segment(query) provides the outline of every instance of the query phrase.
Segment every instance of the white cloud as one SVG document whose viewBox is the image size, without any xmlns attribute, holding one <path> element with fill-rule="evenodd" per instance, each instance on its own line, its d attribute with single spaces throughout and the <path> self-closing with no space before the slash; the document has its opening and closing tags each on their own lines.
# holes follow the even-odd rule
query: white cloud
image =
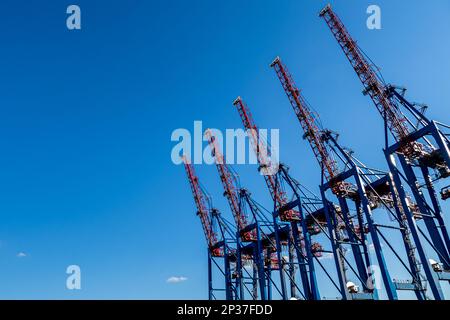
<svg viewBox="0 0 450 320">
<path fill-rule="evenodd" d="M 19 252 L 17 255 L 18 258 L 22 258 L 27 257 L 27 254 L 24 252 Z"/>
<path fill-rule="evenodd" d="M 173 276 L 167 279 L 167 283 L 172 283 L 172 284 L 176 283 L 180 283 L 188 280 L 188 278 L 183 276 Z"/>
</svg>

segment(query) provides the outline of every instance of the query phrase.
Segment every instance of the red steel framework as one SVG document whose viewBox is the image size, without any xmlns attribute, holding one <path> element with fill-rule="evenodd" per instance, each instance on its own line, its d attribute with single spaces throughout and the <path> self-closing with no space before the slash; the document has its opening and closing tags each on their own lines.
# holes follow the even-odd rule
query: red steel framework
<svg viewBox="0 0 450 320">
<path fill-rule="evenodd" d="M 291 75 L 281 61 L 278 56 L 272 63 L 271 65 L 275 70 L 280 81 L 298 118 L 305 133 L 303 138 L 307 139 L 312 149 L 314 154 L 322 168 L 324 174 L 328 181 L 329 181 L 337 176 L 339 172 L 336 161 L 332 158 L 328 149 L 321 136 L 321 130 L 317 124 L 314 114 L 310 109 L 304 97 L 300 94 L 300 90 L 296 87 Z"/>
<path fill-rule="evenodd" d="M 265 143 L 259 136 L 258 128 L 254 122 L 251 114 L 247 106 L 240 96 L 233 103 L 236 108 L 237 108 L 242 121 L 243 125 L 251 139 L 251 143 L 257 156 L 257 160 L 263 173 L 264 178 L 272 198 L 276 205 L 276 209 L 278 210 L 287 204 L 288 200 L 285 192 L 280 187 L 276 180 L 276 175 L 270 174 L 264 174 L 264 170 L 271 167 L 269 158 L 270 152 Z M 293 210 L 288 210 L 280 213 L 280 218 L 285 221 L 289 221 L 298 219 L 298 213 Z"/>
<path fill-rule="evenodd" d="M 364 93 L 370 96 L 379 112 L 385 120 L 388 128 L 397 142 L 405 143 L 402 152 L 407 156 L 419 156 L 423 154 L 423 145 L 415 141 L 407 141 L 406 139 L 410 133 L 408 125 L 408 120 L 395 104 L 389 99 L 389 95 L 384 84 L 380 79 L 353 38 L 351 36 L 340 19 L 332 10 L 331 5 L 327 5 L 320 13 L 320 17 L 324 19 L 361 81 L 365 89 Z"/>
<path fill-rule="evenodd" d="M 215 137 L 210 129 L 205 131 L 205 135 L 208 141 L 210 148 L 215 159 L 216 166 L 220 176 L 225 195 L 227 199 L 234 218 L 239 231 L 244 230 L 248 225 L 248 220 L 240 205 L 238 189 L 234 182 L 233 176 L 220 149 Z M 242 239 L 245 241 L 251 241 L 256 239 L 255 235 L 252 232 L 248 231 L 241 234 Z"/>
<path fill-rule="evenodd" d="M 204 233 L 212 256 L 215 257 L 219 257 L 223 256 L 223 251 L 219 248 L 214 248 L 218 241 L 218 237 L 213 229 L 211 218 L 209 214 L 208 206 L 205 199 L 203 192 L 200 187 L 199 180 L 196 174 L 193 166 L 186 157 L 182 158 L 191 188 L 194 199 L 197 209 L 197 214 L 200 218 Z"/>
<path fill-rule="evenodd" d="M 317 118 L 304 97 L 302 96 L 301 91 L 297 88 L 293 79 L 288 70 L 279 57 L 278 57 L 272 62 L 271 67 L 273 67 L 285 91 L 304 132 L 304 137 L 309 143 L 318 162 L 321 167 L 324 176 L 333 186 L 332 191 L 336 194 L 347 194 L 352 188 L 348 182 L 336 181 L 333 185 L 333 181 L 340 173 L 336 160 L 333 158 L 328 146 L 324 141 L 322 131 L 318 124 Z"/>
</svg>

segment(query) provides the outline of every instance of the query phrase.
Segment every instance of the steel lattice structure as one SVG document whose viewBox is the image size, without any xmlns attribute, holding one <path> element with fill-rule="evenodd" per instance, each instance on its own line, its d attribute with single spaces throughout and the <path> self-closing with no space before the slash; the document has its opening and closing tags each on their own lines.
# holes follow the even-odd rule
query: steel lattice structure
<svg viewBox="0 0 450 320">
<path fill-rule="evenodd" d="M 187 157 L 183 157 L 183 162 L 194 200 L 197 210 L 197 215 L 199 216 L 208 246 L 208 292 L 210 300 L 216 299 L 215 291 L 225 291 L 225 298 L 228 300 L 236 300 L 238 297 L 238 289 L 232 279 L 231 263 L 237 261 L 236 249 L 231 246 L 236 246 L 235 232 L 232 231 L 232 226 L 223 219 L 219 211 L 213 207 L 211 199 L 202 188 L 198 177 L 193 166 Z M 214 265 L 218 270 L 223 282 L 215 286 L 213 275 Z"/>
<path fill-rule="evenodd" d="M 208 267 L 209 299 L 216 299 L 218 292 L 223 291 L 227 300 L 253 300 L 294 299 L 319 300 L 323 298 L 320 293 L 323 284 L 334 288 L 341 299 L 381 299 L 383 290 L 389 300 L 399 299 L 401 291 L 412 291 L 418 300 L 445 300 L 443 283 L 450 283 L 450 240 L 445 223 L 441 202 L 450 198 L 450 185 L 441 189 L 439 200 L 437 184 L 450 177 L 450 126 L 429 119 L 425 114 L 426 107 L 409 101 L 405 96 L 406 89 L 386 83 L 376 67 L 359 47 L 331 6 L 327 5 L 319 15 L 326 23 L 364 87 L 363 93 L 369 96 L 384 121 L 385 147 L 383 151 L 388 164 L 388 170 L 371 169 L 355 157 L 353 151 L 342 146 L 337 133 L 322 128 L 318 114 L 314 111 L 279 57 L 271 64 L 288 98 L 303 131 L 303 139 L 308 142 L 321 169 L 320 196 L 316 195 L 293 178 L 287 166 L 273 158 L 270 147 L 254 121 L 248 105 L 239 96 L 233 103 L 237 110 L 256 157 L 259 173 L 263 176 L 273 207 L 266 209 L 255 200 L 247 189 L 241 187 L 237 174 L 226 159 L 213 131 L 206 129 L 205 136 L 211 151 L 233 222 L 229 223 L 212 205 L 211 198 L 201 186 L 194 170 L 187 158 L 182 158 L 208 247 Z M 374 264 L 378 267 L 383 287 L 376 287 Z M 320 259 L 325 253 L 333 257 L 332 268 Z M 215 269 L 219 270 L 219 276 L 212 274 Z"/>
<path fill-rule="evenodd" d="M 294 272 L 280 274 L 280 278 L 283 299 L 288 299 L 286 283 L 291 283 L 291 297 L 296 297 L 297 289 L 302 298 L 309 300 L 317 300 L 321 299 L 316 277 L 316 266 L 317 262 L 323 270 L 324 268 L 317 259 L 324 251 L 322 245 L 313 241 L 311 237 L 326 230 L 320 226 L 320 221 L 315 217 L 324 212 L 323 206 L 319 205 L 315 196 L 306 196 L 303 188 L 289 173 L 287 167 L 280 162 L 277 166 L 278 170 L 274 172 L 267 172 L 263 169 L 268 166 L 273 167 L 270 149 L 265 141 L 260 138 L 258 128 L 254 121 L 248 106 L 243 101 L 239 96 L 233 103 L 237 109 L 244 127 L 250 139 L 260 167 L 259 171 L 264 177 L 269 192 L 274 203 L 273 216 L 273 223 L 276 230 L 283 226 L 289 227 L 289 264 L 280 255 L 282 242 L 277 239 L 278 258 L 280 265 L 297 265 L 300 272 L 300 287 L 296 285 L 297 281 L 294 276 Z M 334 282 L 329 273 L 325 269 L 325 274 L 332 283 Z M 289 201 L 287 195 L 289 189 L 294 200 Z M 296 262 L 292 262 L 293 257 Z"/>
<path fill-rule="evenodd" d="M 419 110 L 417 104 L 409 102 L 405 97 L 406 89 L 384 83 L 382 76 L 377 74 L 374 67 L 365 56 L 329 4 L 319 13 L 326 23 L 364 86 L 364 94 L 369 95 L 384 120 L 385 128 L 385 155 L 399 194 L 399 198 L 403 206 L 409 227 L 413 232 L 419 251 L 425 251 L 419 238 L 419 234 L 430 244 L 435 258 L 440 261 L 432 264 L 434 270 L 430 270 L 428 263 L 424 267 L 430 281 L 437 285 L 431 287 L 435 299 L 444 299 L 444 295 L 437 284 L 439 280 L 448 281 L 450 277 L 450 240 L 444 220 L 442 211 L 435 188 L 435 182 L 450 177 L 450 141 L 445 131 L 450 127 L 427 118 L 424 114 L 425 109 Z M 424 221 L 426 232 L 417 225 L 418 219 L 409 208 L 408 199 L 405 188 L 410 190 L 421 214 L 419 219 Z M 445 195 L 448 190 L 442 189 L 442 200 L 448 199 Z M 429 170 L 437 171 L 433 179 Z M 395 157 L 401 165 L 398 167 Z"/>
<path fill-rule="evenodd" d="M 391 299 L 396 298 L 395 290 L 414 290 L 419 299 L 425 299 L 424 288 L 422 281 L 423 277 L 421 273 L 419 263 L 423 264 L 430 286 L 437 291 L 441 292 L 439 284 L 432 275 L 427 256 L 423 250 L 416 229 L 410 230 L 406 222 L 405 210 L 410 210 L 411 206 L 399 209 L 401 205 L 396 188 L 390 176 L 385 173 L 381 174 L 381 170 L 370 170 L 341 147 L 337 141 L 336 136 L 329 131 L 320 129 L 313 118 L 309 116 L 312 112 L 307 102 L 296 85 L 285 65 L 277 57 L 271 65 L 275 70 L 280 81 L 303 128 L 305 135 L 313 150 L 324 150 L 316 158 L 323 169 L 322 173 L 327 182 L 321 187 L 330 188 L 338 195 L 339 203 L 345 204 L 341 210 L 347 207 L 345 198 L 354 199 L 363 204 L 369 230 L 373 230 L 371 234 L 375 249 L 378 254 L 378 259 L 382 272 L 386 273 L 384 277 L 386 286 Z M 398 223 L 398 227 L 402 234 L 409 263 L 408 271 L 413 276 L 408 288 L 404 282 L 400 285 L 392 282 L 382 255 L 382 249 L 378 235 L 380 227 L 375 224 L 370 211 L 381 204 L 385 207 L 393 207 L 397 209 L 392 213 Z M 327 163 L 337 163 L 330 155 L 334 153 L 348 164 L 348 172 L 342 172 L 335 166 L 333 171 L 327 175 Z M 345 176 L 349 177 L 354 175 L 356 182 L 355 186 L 349 183 L 342 182 Z M 364 276 L 363 267 L 367 269 L 367 265 L 361 264 L 360 278 Z M 373 172 L 378 172 L 378 181 L 373 179 Z M 419 244 L 418 254 L 416 253 L 414 241 Z M 338 183 L 346 186 L 346 188 L 334 187 Z M 359 238 L 364 241 L 364 237 L 352 237 L 352 242 Z M 360 259 L 356 259 L 357 264 L 361 263 Z M 387 186 L 383 189 L 375 186 Z M 371 201 L 376 205 L 370 206 Z M 362 242 L 363 250 L 366 250 Z M 441 298 L 438 294 L 437 299 Z"/>
</svg>

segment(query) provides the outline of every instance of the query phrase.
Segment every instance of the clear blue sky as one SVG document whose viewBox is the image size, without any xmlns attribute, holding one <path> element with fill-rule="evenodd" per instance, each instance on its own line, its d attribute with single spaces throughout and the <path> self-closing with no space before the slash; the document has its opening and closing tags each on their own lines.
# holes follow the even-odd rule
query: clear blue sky
<svg viewBox="0 0 450 320">
<path fill-rule="evenodd" d="M 82 31 L 67 31 L 65 9 L 73 2 L 44 0 L 35 1 L 2 0 L 0 6 L 0 298 L 108 299 L 207 298 L 205 243 L 183 168 L 172 164 L 170 135 L 175 128 L 192 129 L 194 120 L 202 120 L 207 127 L 240 128 L 240 121 L 231 101 L 241 94 L 252 109 L 256 121 L 263 128 L 281 128 L 281 157 L 291 168 L 293 175 L 314 190 L 319 185 L 319 170 L 309 148 L 301 138 L 299 126 L 269 63 L 277 55 L 281 56 L 326 126 L 341 133 L 342 142 L 356 151 L 360 159 L 373 166 L 386 168 L 381 150 L 383 146 L 382 122 L 367 97 L 361 96 L 362 87 L 318 13 L 327 1 L 233 1 L 136 1 L 76 0 L 82 11 Z M 450 3 L 446 0 L 423 1 L 377 0 L 382 10 L 382 31 L 369 31 L 365 25 L 368 0 L 332 1 L 335 8 L 361 46 L 381 68 L 387 81 L 407 86 L 412 100 L 430 103 L 429 117 L 448 123 L 450 68 Z M 261 203 L 269 204 L 268 194 L 254 167 L 237 168 L 244 183 Z M 227 209 L 214 168 L 202 166 L 196 169 L 223 212 Z M 82 291 L 69 291 L 65 289 L 66 266 L 78 264 L 82 271 Z M 185 276 L 187 281 L 175 285 L 165 282 L 170 276 Z"/>
</svg>

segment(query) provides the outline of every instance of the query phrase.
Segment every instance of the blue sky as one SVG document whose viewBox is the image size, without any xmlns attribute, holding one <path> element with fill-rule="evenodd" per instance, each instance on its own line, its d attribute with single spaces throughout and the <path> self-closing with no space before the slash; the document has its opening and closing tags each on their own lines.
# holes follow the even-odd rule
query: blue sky
<svg viewBox="0 0 450 320">
<path fill-rule="evenodd" d="M 318 188 L 319 170 L 309 148 L 302 139 L 299 126 L 269 63 L 279 54 L 327 127 L 341 133 L 342 142 L 356 151 L 358 157 L 369 165 L 384 169 L 382 122 L 368 99 L 361 94 L 362 87 L 318 13 L 327 1 L 308 0 L 302 1 L 131 1 L 76 0 L 82 11 L 82 31 L 68 31 L 65 25 L 67 2 L 46 0 L 34 1 L 3 0 L 0 4 L 0 66 L 0 262 L 0 298 L 79 299 L 101 298 L 148 299 L 207 298 L 205 243 L 183 168 L 172 164 L 170 154 L 174 144 L 170 140 L 172 130 L 179 128 L 193 129 L 193 120 L 203 120 L 205 127 L 240 128 L 240 120 L 232 105 L 233 98 L 241 94 L 252 109 L 256 121 L 262 128 L 280 128 L 281 157 L 297 178 L 310 188 Z M 383 30 L 371 31 L 366 28 L 366 8 L 372 1 L 332 1 L 336 10 L 359 43 L 378 65 L 389 82 L 407 86 L 412 100 L 429 103 L 429 117 L 448 123 L 450 68 L 450 45 L 447 40 L 450 29 L 450 4 L 447 0 L 421 1 L 375 1 L 382 9 Z M 238 167 L 241 179 L 261 203 L 269 204 L 268 193 L 254 167 Z M 198 166 L 197 171 L 222 211 L 227 210 L 214 167 Z M 82 271 L 82 291 L 69 291 L 65 288 L 66 266 L 78 264 Z M 175 284 L 165 282 L 171 276 L 187 277 L 187 281 Z"/>
</svg>

